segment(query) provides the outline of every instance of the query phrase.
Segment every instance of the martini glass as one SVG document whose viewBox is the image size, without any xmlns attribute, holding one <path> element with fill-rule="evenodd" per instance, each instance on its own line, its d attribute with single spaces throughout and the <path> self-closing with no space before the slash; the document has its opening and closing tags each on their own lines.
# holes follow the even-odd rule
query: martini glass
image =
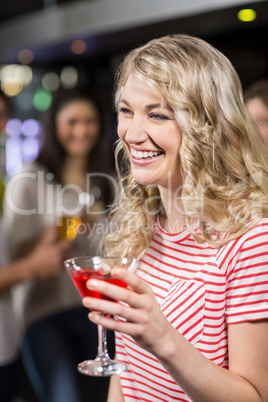
<svg viewBox="0 0 268 402">
<path fill-rule="evenodd" d="M 114 285 L 126 288 L 128 284 L 120 280 L 112 278 L 110 274 L 111 268 L 116 267 L 122 267 L 127 269 L 132 272 L 135 272 L 137 268 L 137 260 L 132 258 L 110 257 L 103 257 L 95 256 L 93 257 L 80 257 L 68 259 L 64 262 L 65 266 L 80 294 L 82 298 L 88 296 L 100 299 L 111 300 L 97 291 L 94 291 L 87 288 L 86 283 L 91 279 L 104 280 Z M 98 350 L 95 360 L 86 360 L 78 364 L 77 368 L 79 372 L 89 376 L 108 377 L 114 375 L 119 375 L 128 369 L 127 365 L 118 361 L 111 359 L 108 352 L 107 345 L 107 329 L 101 325 L 98 325 Z"/>
</svg>

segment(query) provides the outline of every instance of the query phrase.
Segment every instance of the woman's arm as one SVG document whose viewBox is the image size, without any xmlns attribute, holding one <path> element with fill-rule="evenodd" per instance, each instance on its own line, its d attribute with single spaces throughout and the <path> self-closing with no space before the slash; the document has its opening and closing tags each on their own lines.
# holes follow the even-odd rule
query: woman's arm
<svg viewBox="0 0 268 402">
<path fill-rule="evenodd" d="M 124 402 L 124 399 L 120 382 L 120 377 L 115 375 L 111 377 L 110 382 L 108 396 L 107 402 Z"/>
<path fill-rule="evenodd" d="M 159 344 L 159 352 L 155 355 L 169 373 L 191 399 L 192 401 L 205 402 L 261 402 L 268 402 L 268 319 L 263 321 L 251 322 L 229 325 L 228 332 L 229 358 L 229 370 L 224 369 L 212 362 L 203 355 L 192 345 L 176 331 L 171 336 L 170 338 L 162 341 L 166 346 L 161 349 Z"/>
<path fill-rule="evenodd" d="M 31 271 L 31 266 L 27 258 L 25 258 L 0 268 L 0 293 L 6 290 L 7 290 L 17 283 L 27 280 L 31 279 L 32 278 Z"/>
<path fill-rule="evenodd" d="M 101 310 L 113 315 L 123 316 L 127 321 L 119 321 L 92 313 L 88 315 L 94 323 L 101 324 L 110 329 L 131 335 L 139 345 L 156 356 L 172 377 L 192 400 L 198 402 L 268 402 L 268 321 L 239 324 L 233 324 L 229 326 L 229 349 L 230 371 L 215 364 L 204 356 L 169 323 L 161 311 L 151 289 L 147 283 L 133 274 L 123 269 L 113 269 L 112 273 L 113 277 L 126 281 L 133 290 L 119 288 L 104 281 L 88 281 L 88 287 L 97 290 L 115 300 L 126 302 L 128 306 L 103 300 L 88 298 L 83 299 L 84 305 L 92 310 Z"/>
<path fill-rule="evenodd" d="M 67 241 L 57 242 L 57 229 L 53 227 L 48 229 L 41 240 L 31 253 L 27 256 L 5 266 L 0 268 L 0 292 L 5 291 L 15 284 L 27 280 L 36 278 L 39 279 L 44 279 L 58 274 L 62 269 L 62 261 L 66 258 L 66 254 L 70 247 L 70 243 Z"/>
<path fill-rule="evenodd" d="M 42 192 L 38 182 L 38 172 L 33 169 L 29 172 L 24 171 L 12 177 L 8 183 L 6 188 L 4 202 L 3 227 L 8 253 L 12 260 L 26 256 L 29 252 L 33 250 L 33 246 L 36 245 L 35 240 L 40 238 L 41 233 L 45 229 L 45 225 L 40 225 L 40 221 L 43 217 L 43 214 L 38 213 L 38 199 L 41 195 Z"/>
</svg>

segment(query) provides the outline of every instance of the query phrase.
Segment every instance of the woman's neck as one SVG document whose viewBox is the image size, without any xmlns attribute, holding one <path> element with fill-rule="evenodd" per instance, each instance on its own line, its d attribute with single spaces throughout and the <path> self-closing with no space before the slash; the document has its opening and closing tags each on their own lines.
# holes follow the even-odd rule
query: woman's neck
<svg viewBox="0 0 268 402">
<path fill-rule="evenodd" d="M 79 186 L 83 191 L 86 189 L 86 174 L 87 172 L 86 167 L 88 162 L 88 158 L 87 157 L 81 158 L 82 157 L 77 157 L 67 156 L 64 163 L 63 167 L 62 176 L 62 180 L 64 185 L 70 184 L 74 184 Z"/>
<path fill-rule="evenodd" d="M 164 213 L 160 215 L 159 219 L 161 226 L 165 230 L 170 233 L 178 233 L 186 229 L 186 215 L 181 198 L 181 194 L 177 191 L 173 191 L 172 189 L 163 188 L 159 188 L 160 194 L 164 209 Z"/>
</svg>

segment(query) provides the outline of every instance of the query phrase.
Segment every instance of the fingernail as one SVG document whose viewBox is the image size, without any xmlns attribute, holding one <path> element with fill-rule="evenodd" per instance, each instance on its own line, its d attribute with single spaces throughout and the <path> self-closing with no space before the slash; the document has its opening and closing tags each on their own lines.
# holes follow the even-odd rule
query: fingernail
<svg viewBox="0 0 268 402">
<path fill-rule="evenodd" d="M 82 298 L 82 303 L 85 304 L 89 303 L 90 302 L 90 298 L 89 297 L 86 297 Z"/>
<path fill-rule="evenodd" d="M 89 285 L 92 289 L 93 288 L 97 286 L 97 281 L 93 279 L 90 279 L 88 282 L 88 287 Z"/>
<path fill-rule="evenodd" d="M 88 315 L 89 319 L 96 321 L 98 321 L 98 316 L 99 318 L 98 314 L 93 313 L 95 312 L 90 312 Z"/>
</svg>

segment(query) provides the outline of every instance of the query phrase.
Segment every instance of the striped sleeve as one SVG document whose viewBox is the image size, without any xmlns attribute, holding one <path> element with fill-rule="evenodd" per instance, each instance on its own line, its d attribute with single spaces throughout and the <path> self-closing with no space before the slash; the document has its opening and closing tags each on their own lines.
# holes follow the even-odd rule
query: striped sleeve
<svg viewBox="0 0 268 402">
<path fill-rule="evenodd" d="M 268 318 L 268 226 L 264 225 L 260 225 L 249 232 L 242 244 L 239 248 L 228 273 L 227 278 L 226 311 L 226 320 L 227 324 L 232 324 L 241 322 L 258 320 Z"/>
</svg>

